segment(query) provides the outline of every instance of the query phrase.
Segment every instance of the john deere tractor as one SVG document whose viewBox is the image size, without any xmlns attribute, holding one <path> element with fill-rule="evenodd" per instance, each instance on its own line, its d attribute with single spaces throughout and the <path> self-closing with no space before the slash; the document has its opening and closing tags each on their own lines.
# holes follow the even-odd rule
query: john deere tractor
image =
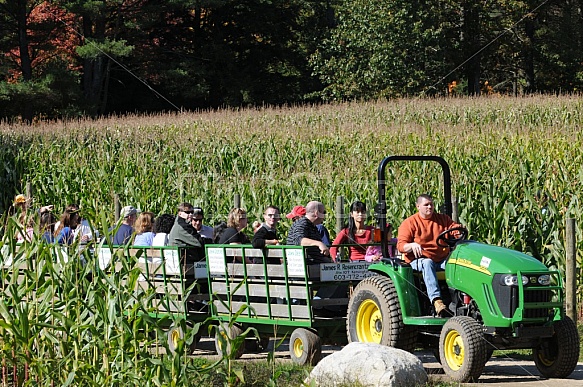
<svg viewBox="0 0 583 387">
<path fill-rule="evenodd" d="M 535 258 L 520 252 L 467 239 L 467 231 L 463 228 L 447 230 L 437 237 L 437 243 L 451 250 L 444 272 L 438 272 L 442 296 L 452 316 L 441 318 L 436 315 L 427 296 L 421 275 L 398 257 L 390 257 L 386 232 L 385 170 L 390 162 L 438 162 L 443 172 L 444 202 L 441 212 L 452 216 L 450 169 L 445 160 L 436 156 L 391 156 L 383 159 L 378 168 L 379 201 L 375 210 L 382 237 L 381 245 L 384 259 L 368 268 L 377 274 L 367 278 L 356 286 L 348 306 L 347 329 L 349 342 L 373 342 L 412 351 L 419 348 L 432 350 L 451 379 L 458 382 L 469 382 L 478 380 L 494 349 L 532 349 L 536 367 L 545 378 L 567 378 L 576 367 L 579 354 L 579 339 L 576 324 L 564 314 L 562 278 L 559 272 L 550 270 Z"/>
</svg>

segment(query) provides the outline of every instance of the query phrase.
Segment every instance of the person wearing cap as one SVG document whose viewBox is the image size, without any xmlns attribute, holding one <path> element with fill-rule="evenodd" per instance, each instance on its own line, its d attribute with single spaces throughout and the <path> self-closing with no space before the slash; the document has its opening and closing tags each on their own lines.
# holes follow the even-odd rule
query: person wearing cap
<svg viewBox="0 0 583 387">
<path fill-rule="evenodd" d="M 113 245 L 124 245 L 129 242 L 134 231 L 133 227 L 137 217 L 138 210 L 132 206 L 126 206 L 121 209 L 120 216 L 122 218 L 122 222 L 115 234 L 113 238 Z"/>
<path fill-rule="evenodd" d="M 294 207 L 290 213 L 286 214 L 286 218 L 290 219 L 294 222 L 299 219 L 306 214 L 306 208 L 300 205 Z M 331 245 L 330 240 L 330 235 L 328 231 L 324 225 L 321 223 L 316 225 L 316 227 L 320 235 L 322 241 L 325 245 L 329 247 Z"/>
<path fill-rule="evenodd" d="M 186 247 L 181 254 L 181 259 L 185 260 L 188 263 L 203 260 L 204 258 L 204 242 L 201 236 L 193 225 L 192 219 L 194 214 L 194 208 L 190 203 L 184 202 L 178 205 L 178 213 L 168 236 L 168 245 L 173 246 Z"/>
<path fill-rule="evenodd" d="M 201 236 L 210 242 L 213 238 L 213 228 L 209 226 L 203 224 L 204 218 L 204 210 L 200 207 L 193 207 L 192 222 L 193 226 Z"/>
<path fill-rule="evenodd" d="M 291 219 L 293 223 L 294 222 L 299 219 L 303 216 L 306 215 L 306 211 L 305 207 L 304 207 L 300 205 L 294 207 L 290 213 L 286 214 L 286 218 Z"/>
</svg>

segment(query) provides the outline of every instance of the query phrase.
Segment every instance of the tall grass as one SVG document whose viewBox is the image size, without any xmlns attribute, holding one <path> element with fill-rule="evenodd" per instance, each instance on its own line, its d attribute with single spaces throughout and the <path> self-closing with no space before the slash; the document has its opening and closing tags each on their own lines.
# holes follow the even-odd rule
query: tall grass
<svg viewBox="0 0 583 387">
<path fill-rule="evenodd" d="M 252 218 L 260 218 L 265 205 L 276 204 L 284 211 L 317 198 L 332 210 L 337 195 L 343 195 L 348 203 L 358 198 L 372 205 L 377 201 L 376 169 L 383 156 L 395 154 L 433 154 L 443 156 L 452 167 L 453 191 L 459 203 L 460 219 L 470 230 L 472 238 L 521 250 L 534 255 L 549 265 L 562 268 L 564 259 L 564 225 L 566 216 L 581 219 L 582 209 L 579 199 L 583 171 L 581 164 L 583 100 L 577 96 L 552 97 L 535 96 L 520 98 L 412 99 L 373 103 L 349 103 L 333 105 L 185 113 L 46 123 L 33 127 L 0 125 L 0 157 L 5 171 L 1 186 L 5 210 L 15 193 L 23 191 L 26 182 L 32 183 L 36 203 L 53 203 L 59 209 L 72 202 L 79 202 L 90 219 L 102 212 L 113 222 L 113 194 L 119 194 L 123 205 L 129 204 L 158 213 L 175 211 L 175 205 L 184 200 L 204 207 L 210 224 L 225 219 L 237 192 Z M 389 219 L 396 225 L 415 210 L 413 202 L 418 193 L 429 192 L 442 202 L 438 168 L 428 165 L 403 163 L 392 166 L 389 172 L 388 199 Z M 328 217 L 327 226 L 334 229 L 335 219 Z M 282 222 L 281 234 L 285 235 L 289 224 Z M 579 251 L 583 250 L 583 242 L 578 242 Z"/>
<path fill-rule="evenodd" d="M 139 385 L 149 386 L 196 385 L 210 376 L 208 372 L 212 367 L 204 370 L 183 352 L 170 353 L 165 338 L 166 321 L 151 318 L 148 313 L 155 294 L 135 286 L 140 272 L 135 263 L 115 254 L 112 264 L 117 270 L 101 270 L 96 259 L 89 253 L 90 245 L 79 254 L 77 245 L 63 251 L 59 246 L 50 245 L 34 240 L 17 249 L 12 239 L 19 227 L 13 219 L 7 219 L 5 235 L 1 243 L 2 253 L 0 307 L 0 358 L 5 369 L 13 370 L 8 381 L 11 385 L 58 386 L 78 385 L 89 386 L 112 386 Z"/>
</svg>

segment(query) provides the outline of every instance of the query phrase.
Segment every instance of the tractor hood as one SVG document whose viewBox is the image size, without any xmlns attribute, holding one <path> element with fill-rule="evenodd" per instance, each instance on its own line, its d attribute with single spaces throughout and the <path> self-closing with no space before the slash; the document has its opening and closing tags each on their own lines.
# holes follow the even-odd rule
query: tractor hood
<svg viewBox="0 0 583 387">
<path fill-rule="evenodd" d="M 539 261 L 533 257 L 523 253 L 503 247 L 485 244 L 473 241 L 466 241 L 457 245 L 448 262 L 471 269 L 484 274 L 491 275 L 501 273 L 515 274 L 519 271 L 548 271 L 548 269 Z"/>
</svg>

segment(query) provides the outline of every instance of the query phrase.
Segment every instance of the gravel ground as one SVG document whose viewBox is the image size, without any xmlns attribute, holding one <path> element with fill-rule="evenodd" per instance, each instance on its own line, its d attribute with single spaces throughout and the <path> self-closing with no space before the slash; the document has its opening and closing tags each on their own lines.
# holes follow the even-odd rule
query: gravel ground
<svg viewBox="0 0 583 387">
<path fill-rule="evenodd" d="M 494 356 L 487 364 L 483 374 L 480 378 L 478 383 L 461 384 L 465 386 L 475 386 L 479 385 L 496 386 L 547 387 L 559 386 L 564 387 L 583 387 L 583 363 L 579 362 L 577 367 L 568 379 L 545 379 L 540 376 L 533 361 L 512 359 L 501 356 Z M 426 370 L 432 380 L 448 382 L 448 378 L 443 372 L 442 368 L 431 353 L 422 351 L 415 353 L 422 361 Z M 214 343 L 214 339 L 206 337 L 199 342 L 195 355 L 212 357 L 216 355 Z M 290 361 L 288 343 L 284 342 L 277 350 L 274 357 L 278 361 Z M 267 360 L 267 352 L 261 353 L 245 353 L 241 359 L 252 360 Z M 336 351 L 341 350 L 340 346 L 323 346 L 323 356 L 327 356 Z M 267 351 L 272 351 L 274 340 L 272 339 Z"/>
</svg>

